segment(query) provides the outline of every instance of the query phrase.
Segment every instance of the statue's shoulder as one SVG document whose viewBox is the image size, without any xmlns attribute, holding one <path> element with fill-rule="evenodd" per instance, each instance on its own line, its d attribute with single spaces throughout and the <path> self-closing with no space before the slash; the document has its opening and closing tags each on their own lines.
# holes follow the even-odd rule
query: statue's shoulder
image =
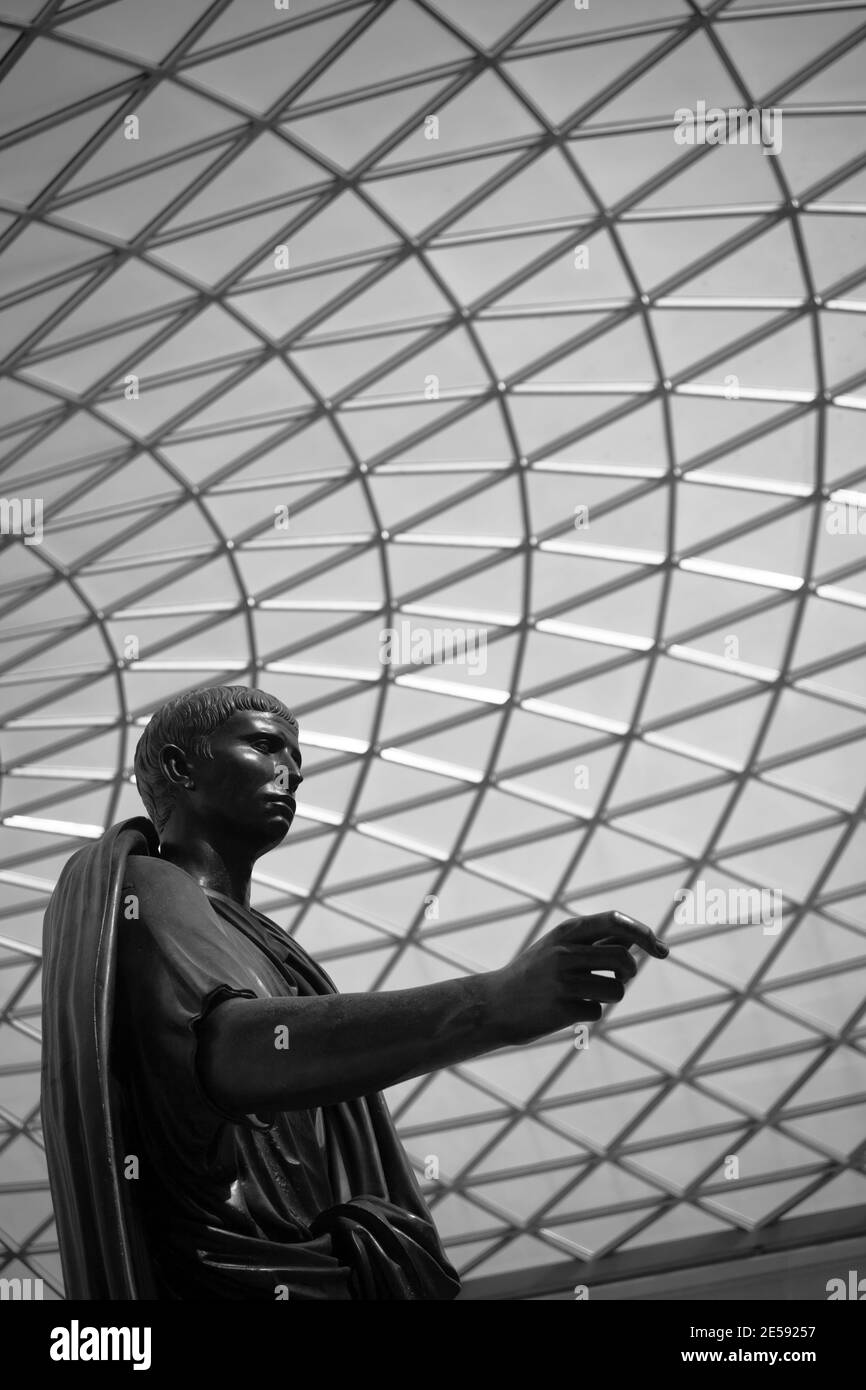
<svg viewBox="0 0 866 1390">
<path fill-rule="evenodd" d="M 170 862 L 155 855 L 131 854 L 127 859 L 124 871 L 124 888 L 139 895 L 144 914 L 149 917 L 162 918 L 175 918 L 181 911 L 187 917 L 190 911 L 209 913 L 209 905 L 205 893 L 189 874 Z"/>
<path fill-rule="evenodd" d="M 160 883 L 182 873 L 176 866 L 156 855 L 134 853 L 128 856 L 124 870 L 124 879 L 128 882 L 134 882 L 146 885 Z"/>
<path fill-rule="evenodd" d="M 131 854 L 126 861 L 123 884 L 123 919 L 137 923 L 135 930 L 122 930 L 119 934 L 121 971 L 133 971 L 133 977 L 141 983 L 143 971 L 160 970 L 168 960 L 176 965 L 182 957 L 187 969 L 191 959 L 207 959 L 212 952 L 214 941 L 220 932 L 220 921 L 202 888 L 190 874 L 171 863 L 156 856 Z"/>
</svg>

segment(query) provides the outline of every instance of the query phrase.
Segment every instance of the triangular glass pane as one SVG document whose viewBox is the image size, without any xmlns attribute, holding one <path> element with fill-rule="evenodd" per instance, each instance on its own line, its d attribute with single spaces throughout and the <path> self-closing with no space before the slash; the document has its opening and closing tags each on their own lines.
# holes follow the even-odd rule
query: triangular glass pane
<svg viewBox="0 0 866 1390">
<path fill-rule="evenodd" d="M 264 113 L 305 76 L 309 68 L 323 57 L 352 24 L 352 16 L 338 15 L 277 33 L 272 25 L 261 41 L 213 59 L 185 67 L 184 74 L 187 81 L 227 99 L 258 114 Z"/>
</svg>

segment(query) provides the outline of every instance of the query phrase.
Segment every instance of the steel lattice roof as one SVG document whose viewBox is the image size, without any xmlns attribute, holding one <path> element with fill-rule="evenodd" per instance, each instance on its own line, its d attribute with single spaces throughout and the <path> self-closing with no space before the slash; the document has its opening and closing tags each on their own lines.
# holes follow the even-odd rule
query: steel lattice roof
<svg viewBox="0 0 866 1390">
<path fill-rule="evenodd" d="M 405 988 L 500 965 L 560 919 L 617 906 L 658 929 L 673 949 L 664 967 L 652 961 L 578 1050 L 570 1031 L 399 1086 L 387 1096 L 451 1257 L 468 1279 L 633 1250 L 680 1238 L 746 1230 L 866 1204 L 866 955 L 863 809 L 866 567 L 866 238 L 866 4 L 594 0 L 586 10 L 555 0 L 294 0 L 286 11 L 257 0 L 40 1 L 0 4 L 0 474 L 3 497 L 43 499 L 44 537 L 0 536 L 2 824 L 0 962 L 0 1272 L 38 1273 L 63 1292 L 38 1119 L 40 936 L 46 897 L 68 855 L 105 826 L 141 811 L 130 770 L 139 729 L 162 700 L 199 684 L 253 683 L 282 697 L 299 716 L 306 777 L 292 834 L 256 873 L 256 905 L 295 934 L 346 990 Z M 677 144 L 674 113 L 699 101 L 784 112 L 780 153 L 752 144 Z M 405 623 L 410 634 L 461 625 L 487 634 L 487 668 L 379 662 L 380 633 Z M 675 921 L 675 892 L 778 891 L 781 925 Z"/>
</svg>

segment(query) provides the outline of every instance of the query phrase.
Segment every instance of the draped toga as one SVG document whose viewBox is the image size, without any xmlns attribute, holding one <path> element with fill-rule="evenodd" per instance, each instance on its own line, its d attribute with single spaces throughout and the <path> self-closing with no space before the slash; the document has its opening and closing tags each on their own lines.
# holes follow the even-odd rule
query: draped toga
<svg viewBox="0 0 866 1390">
<path fill-rule="evenodd" d="M 335 994 L 335 984 L 298 943 L 268 918 L 217 893 L 206 894 L 209 911 L 201 924 L 180 926 L 131 915 L 124 881 L 128 854 L 158 854 L 158 842 L 150 821 L 139 818 L 122 823 L 73 856 L 62 872 L 45 917 L 43 993 L 43 1128 L 67 1297 L 90 1299 L 454 1299 L 460 1279 L 444 1255 L 434 1224 L 381 1094 L 314 1108 L 232 1116 L 205 1095 L 196 1070 L 197 1025 L 225 997 L 269 998 Z M 289 1025 L 286 1074 L 292 1056 Z"/>
</svg>

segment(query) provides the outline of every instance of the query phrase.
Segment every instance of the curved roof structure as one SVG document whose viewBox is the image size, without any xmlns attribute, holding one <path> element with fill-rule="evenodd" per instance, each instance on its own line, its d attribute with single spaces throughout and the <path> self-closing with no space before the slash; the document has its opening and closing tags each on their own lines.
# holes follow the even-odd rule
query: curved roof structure
<svg viewBox="0 0 866 1390">
<path fill-rule="evenodd" d="M 865 4 L 617 0 L 346 0 L 253 5 L 246 0 L 3 0 L 0 4 L 0 580 L 3 786 L 0 892 L 0 1273 L 40 1275 L 63 1295 L 38 1119 L 40 937 L 45 898 L 68 855 L 111 822 L 142 812 L 130 771 L 139 730 L 160 701 L 199 684 L 252 683 L 277 693 L 299 716 L 306 777 L 291 837 L 258 866 L 255 903 L 297 936 L 346 990 L 402 988 L 499 966 L 565 916 L 617 906 L 659 930 L 672 948 L 585 1037 L 567 1032 L 399 1086 L 388 1098 L 452 1258 L 468 1280 L 615 1256 L 691 1237 L 767 1231 L 795 1218 L 863 1219 L 866 1062 L 863 802 L 866 567 L 866 203 Z"/>
</svg>

